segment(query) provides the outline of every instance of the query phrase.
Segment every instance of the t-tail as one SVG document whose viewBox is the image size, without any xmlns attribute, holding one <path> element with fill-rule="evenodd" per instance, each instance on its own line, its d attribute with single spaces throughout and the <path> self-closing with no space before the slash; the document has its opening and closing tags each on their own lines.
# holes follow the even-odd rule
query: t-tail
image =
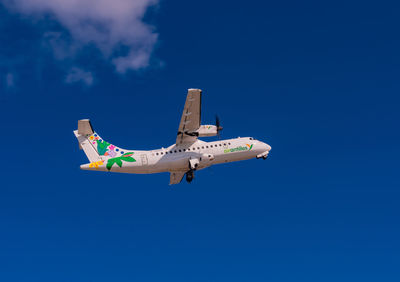
<svg viewBox="0 0 400 282">
<path fill-rule="evenodd" d="M 90 170 L 98 170 L 107 171 L 111 170 L 111 166 L 109 164 L 119 157 L 123 157 L 125 161 L 125 159 L 129 158 L 128 154 L 132 154 L 104 140 L 94 131 L 89 119 L 83 119 L 78 121 L 78 129 L 74 131 L 74 133 L 79 143 L 79 148 L 83 150 L 87 157 L 90 163 L 88 164 L 81 165 L 81 169 Z"/>
</svg>

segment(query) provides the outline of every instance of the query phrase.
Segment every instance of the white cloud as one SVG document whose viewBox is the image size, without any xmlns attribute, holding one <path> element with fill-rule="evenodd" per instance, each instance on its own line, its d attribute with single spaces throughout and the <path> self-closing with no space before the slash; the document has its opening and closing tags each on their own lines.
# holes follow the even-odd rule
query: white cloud
<svg viewBox="0 0 400 282">
<path fill-rule="evenodd" d="M 150 58 L 158 37 L 153 27 L 143 21 L 144 16 L 150 7 L 156 5 L 159 0 L 0 0 L 13 10 L 26 15 L 44 18 L 43 16 L 56 20 L 68 33 L 51 30 L 44 31 L 44 39 L 53 51 L 55 58 L 59 60 L 74 59 L 85 46 L 94 46 L 98 48 L 106 60 L 113 64 L 118 72 L 124 73 L 128 70 L 137 70 L 149 66 Z"/>
<path fill-rule="evenodd" d="M 65 79 L 65 82 L 68 83 L 72 83 L 81 82 L 88 86 L 91 86 L 93 83 L 93 76 L 91 72 L 83 71 L 85 70 L 75 67 L 70 70 Z"/>
</svg>

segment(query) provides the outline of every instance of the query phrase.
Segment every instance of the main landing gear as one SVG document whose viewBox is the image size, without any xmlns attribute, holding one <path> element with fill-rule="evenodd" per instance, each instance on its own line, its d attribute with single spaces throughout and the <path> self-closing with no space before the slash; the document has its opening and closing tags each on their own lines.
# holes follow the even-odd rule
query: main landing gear
<svg viewBox="0 0 400 282">
<path fill-rule="evenodd" d="M 199 164 L 199 160 L 195 158 L 191 159 L 189 161 L 188 167 L 189 165 L 189 170 L 186 174 L 186 180 L 189 184 L 194 178 L 194 171 L 198 168 Z"/>
<path fill-rule="evenodd" d="M 192 183 L 191 182 L 194 178 L 194 170 L 190 169 L 192 170 L 189 170 L 186 174 L 186 180 L 188 183 Z"/>
</svg>

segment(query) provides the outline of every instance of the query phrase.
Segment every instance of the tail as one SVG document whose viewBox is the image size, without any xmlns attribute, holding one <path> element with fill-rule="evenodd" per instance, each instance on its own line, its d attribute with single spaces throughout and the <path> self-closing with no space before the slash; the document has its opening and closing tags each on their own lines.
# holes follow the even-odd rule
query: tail
<svg viewBox="0 0 400 282">
<path fill-rule="evenodd" d="M 116 157 L 125 153 L 124 150 L 113 145 L 102 139 L 93 129 L 92 125 L 88 119 L 78 120 L 78 129 L 74 131 L 74 133 L 78 140 L 80 149 L 82 149 L 91 163 L 101 162 L 107 159 Z"/>
</svg>

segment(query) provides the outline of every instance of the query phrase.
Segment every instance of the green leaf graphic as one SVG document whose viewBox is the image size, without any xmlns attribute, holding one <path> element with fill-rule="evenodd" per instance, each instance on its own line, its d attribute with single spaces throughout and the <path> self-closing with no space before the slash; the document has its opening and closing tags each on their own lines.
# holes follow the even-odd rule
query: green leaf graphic
<svg viewBox="0 0 400 282">
<path fill-rule="evenodd" d="M 130 153 L 126 153 L 119 157 L 111 158 L 108 161 L 106 166 L 108 170 L 111 170 L 112 166 L 116 163 L 119 167 L 122 167 L 123 163 L 123 161 L 128 162 L 136 162 L 136 160 L 132 157 L 131 156 L 135 153 L 131 152 L 128 152 Z"/>
<path fill-rule="evenodd" d="M 107 169 L 110 170 L 115 162 L 115 160 L 113 159 L 109 159 L 106 166 Z"/>
<path fill-rule="evenodd" d="M 97 144 L 97 148 L 99 155 L 104 155 L 107 151 L 107 147 L 111 144 L 105 141 L 101 142 L 98 140 L 96 140 Z"/>
<path fill-rule="evenodd" d="M 121 160 L 128 162 L 136 162 L 136 160 L 134 158 L 130 157 L 121 157 Z"/>
</svg>

